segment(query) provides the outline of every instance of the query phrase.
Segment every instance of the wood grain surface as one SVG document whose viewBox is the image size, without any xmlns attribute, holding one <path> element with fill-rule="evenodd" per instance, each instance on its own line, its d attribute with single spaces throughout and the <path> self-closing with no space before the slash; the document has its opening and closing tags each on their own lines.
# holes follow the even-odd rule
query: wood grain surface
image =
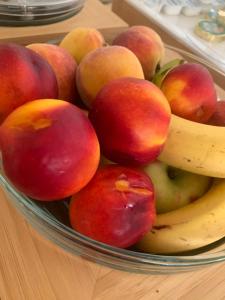
<svg viewBox="0 0 225 300">
<path fill-rule="evenodd" d="M 121 300 L 125 299 L 134 300 L 156 300 L 160 299 L 171 300 L 181 299 L 186 300 L 216 300 L 225 299 L 225 262 L 204 268 L 198 271 L 172 275 L 141 275 L 114 270 L 87 261 L 79 257 L 70 255 L 41 236 L 35 231 L 30 226 L 8 201 L 3 191 L 0 189 L 0 293 L 0 300 Z M 71 18 L 73 24 L 67 27 L 62 29 L 67 31 L 70 26 L 86 24 L 95 27 L 118 27 L 127 25 L 96 0 L 89 0 L 80 16 Z M 4 42 L 4 33 L 6 40 L 19 39 L 19 35 L 27 36 L 32 32 L 33 28 L 25 28 L 19 33 L 14 29 L 0 27 L 1 38 Z M 49 34 L 60 28 L 60 22 L 48 28 Z"/>
<path fill-rule="evenodd" d="M 103 28 L 114 28 L 128 25 L 125 22 L 115 14 L 110 11 L 110 7 L 102 4 L 99 0 L 86 0 L 84 8 L 76 15 L 63 21 L 54 23 L 49 25 L 34 26 L 16 27 L 7 27 L 0 26 L 0 42 L 17 42 L 21 44 L 25 44 L 29 41 L 30 42 L 43 42 L 53 38 L 59 38 L 65 35 L 69 31 L 76 27 L 92 27 L 100 29 Z"/>
<path fill-rule="evenodd" d="M 71 300 L 120 300 L 124 299 L 135 300 L 163 299 L 170 300 L 178 299 L 189 300 L 198 300 L 201 298 L 206 300 L 217 299 L 225 299 L 225 264 L 223 263 L 203 268 L 199 271 L 170 275 L 142 275 L 124 272 L 111 269 L 89 262 L 79 257 L 75 257 L 65 252 L 42 237 L 35 231 L 28 224 L 6 199 L 4 193 L 0 190 L 1 207 L 0 240 L 0 294 L 1 300 Z"/>
</svg>

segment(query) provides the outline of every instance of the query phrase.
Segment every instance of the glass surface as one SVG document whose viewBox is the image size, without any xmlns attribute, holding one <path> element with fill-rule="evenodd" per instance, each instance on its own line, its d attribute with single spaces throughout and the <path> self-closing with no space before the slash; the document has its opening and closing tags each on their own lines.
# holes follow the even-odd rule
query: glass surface
<svg viewBox="0 0 225 300">
<path fill-rule="evenodd" d="M 33 0 L 28 0 L 20 1 L 11 0 L 7 1 L 0 1 L 0 25 L 15 25 L 19 26 L 30 25 L 37 25 L 56 22 L 69 17 L 75 14 L 81 10 L 84 5 L 85 0 L 59 0 L 49 1 L 43 0 L 39 1 Z"/>
<path fill-rule="evenodd" d="M 68 201 L 44 202 L 34 201 L 20 193 L 10 184 L 3 174 L 0 174 L 0 183 L 6 193 L 7 197 L 12 203 L 24 216 L 26 220 L 44 236 L 65 250 L 75 255 L 79 255 L 86 259 L 114 268 L 131 272 L 157 274 L 173 273 L 194 270 L 211 264 L 218 263 L 225 260 L 225 238 L 214 243 L 196 250 L 187 252 L 179 255 L 160 255 L 137 252 L 131 249 L 121 249 L 109 246 L 86 237 L 70 228 L 68 216 Z M 218 84 L 218 94 L 221 99 L 224 95 L 224 91 L 219 86 L 220 82 L 224 82 L 224 75 L 202 59 L 183 51 L 170 46 L 166 46 L 167 50 L 171 53 L 177 52 L 190 62 L 198 62 L 204 64 L 209 70 L 213 76 L 216 84 Z"/>
</svg>

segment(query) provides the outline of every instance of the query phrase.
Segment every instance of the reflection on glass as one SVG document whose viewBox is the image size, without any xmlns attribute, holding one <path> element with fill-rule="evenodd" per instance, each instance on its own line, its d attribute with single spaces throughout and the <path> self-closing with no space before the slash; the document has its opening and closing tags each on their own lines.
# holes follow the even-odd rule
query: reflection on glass
<svg viewBox="0 0 225 300">
<path fill-rule="evenodd" d="M 79 11 L 83 7 L 85 0 L 55 0 L 51 1 L 41 0 L 38 1 L 34 0 L 0 0 L 0 25 L 31 25 L 49 23 L 55 22 L 73 15 Z"/>
</svg>

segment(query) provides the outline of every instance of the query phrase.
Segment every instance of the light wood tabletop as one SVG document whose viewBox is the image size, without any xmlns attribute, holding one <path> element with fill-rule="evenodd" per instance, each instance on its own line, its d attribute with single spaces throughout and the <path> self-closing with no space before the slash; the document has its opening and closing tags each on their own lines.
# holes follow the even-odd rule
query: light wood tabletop
<svg viewBox="0 0 225 300">
<path fill-rule="evenodd" d="M 142 300 L 159 299 L 174 300 L 178 299 L 187 300 L 198 300 L 225 299 L 225 262 L 204 268 L 198 271 L 172 275 L 143 275 L 124 272 L 108 268 L 102 266 L 68 254 L 38 234 L 11 205 L 0 188 L 0 201 L 1 205 L 0 214 L 0 300 L 7 300 L 120 300 L 127 298 L 131 300 Z M 48 32 L 51 37 L 58 31 L 65 32 L 76 26 L 81 25 L 91 26 L 99 28 L 121 27 L 127 25 L 97 0 L 89 0 L 80 14 L 68 20 L 48 26 L 42 26 L 42 29 Z M 1 35 L 1 41 L 8 40 L 16 40 L 22 37 L 22 41 L 34 31 L 38 32 L 38 28 L 12 28 L 0 27 Z M 39 28 L 39 36 L 42 33 Z"/>
<path fill-rule="evenodd" d="M 59 38 L 65 35 L 69 31 L 76 27 L 92 27 L 100 29 L 103 28 L 114 28 L 128 25 L 120 18 L 115 14 L 111 12 L 109 5 L 104 5 L 98 0 L 86 0 L 84 8 L 76 15 L 70 18 L 63 21 L 47 25 L 36 26 L 32 26 L 16 27 L 0 26 L 0 42 L 17 42 L 26 44 L 28 40 L 32 42 L 43 42 L 51 38 Z"/>
</svg>

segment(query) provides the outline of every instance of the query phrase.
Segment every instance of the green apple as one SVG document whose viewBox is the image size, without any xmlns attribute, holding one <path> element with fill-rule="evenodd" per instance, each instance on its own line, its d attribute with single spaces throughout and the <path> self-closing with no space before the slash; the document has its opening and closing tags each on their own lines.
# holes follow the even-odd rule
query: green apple
<svg viewBox="0 0 225 300">
<path fill-rule="evenodd" d="M 153 183 L 155 188 L 156 198 L 156 208 L 158 214 L 163 213 L 177 209 L 190 203 L 202 196 L 209 188 L 211 183 L 211 178 L 206 176 L 195 174 L 169 166 L 159 161 L 156 161 L 144 167 L 144 171 L 149 175 Z"/>
</svg>

